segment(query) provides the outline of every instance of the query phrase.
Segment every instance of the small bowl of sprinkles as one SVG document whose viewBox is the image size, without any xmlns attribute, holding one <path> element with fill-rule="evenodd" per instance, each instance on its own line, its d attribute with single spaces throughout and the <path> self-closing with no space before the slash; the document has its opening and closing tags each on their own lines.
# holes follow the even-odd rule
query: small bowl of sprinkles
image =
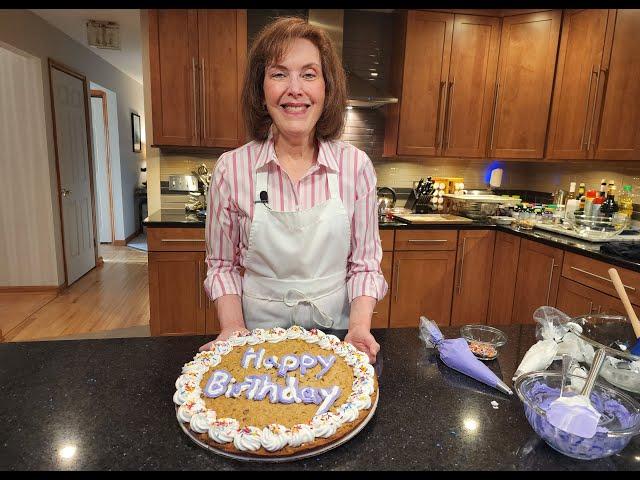
<svg viewBox="0 0 640 480">
<path fill-rule="evenodd" d="M 464 325 L 460 330 L 462 336 L 468 343 L 470 349 L 475 356 L 481 360 L 492 360 L 498 357 L 499 352 L 499 348 L 506 344 L 507 338 L 503 332 L 493 327 L 485 325 Z"/>
</svg>

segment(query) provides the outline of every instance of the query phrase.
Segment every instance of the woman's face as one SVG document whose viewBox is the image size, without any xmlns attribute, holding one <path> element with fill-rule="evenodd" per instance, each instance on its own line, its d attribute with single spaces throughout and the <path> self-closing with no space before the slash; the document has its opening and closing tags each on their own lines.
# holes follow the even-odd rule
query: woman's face
<svg viewBox="0 0 640 480">
<path fill-rule="evenodd" d="M 287 136 L 299 137 L 308 136 L 315 130 L 315 126 L 323 111 L 325 95 L 325 83 L 322 70 L 319 50 L 312 42 L 306 39 L 295 39 L 290 46 L 281 60 L 270 65 L 266 69 L 263 86 L 266 106 L 271 117 L 279 132 Z"/>
</svg>

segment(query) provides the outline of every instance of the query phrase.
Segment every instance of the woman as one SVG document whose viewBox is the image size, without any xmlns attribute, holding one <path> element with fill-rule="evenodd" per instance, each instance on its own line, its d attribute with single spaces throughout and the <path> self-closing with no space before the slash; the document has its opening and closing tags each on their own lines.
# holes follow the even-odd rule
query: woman
<svg viewBox="0 0 640 480">
<path fill-rule="evenodd" d="M 348 329 L 345 340 L 365 352 L 373 363 L 380 347 L 370 332 L 371 318 L 376 303 L 386 295 L 388 286 L 380 270 L 382 252 L 378 229 L 376 205 L 376 176 L 371 162 L 365 153 L 348 144 L 336 140 L 342 132 L 346 102 L 345 74 L 339 58 L 324 31 L 297 18 L 282 18 L 265 27 L 256 39 L 250 52 L 242 96 L 245 120 L 252 142 L 220 156 L 212 178 L 206 227 L 207 263 L 206 291 L 216 305 L 221 332 L 216 340 L 225 340 L 235 331 L 255 328 L 288 327 L 295 324 L 308 328 Z M 210 349 L 212 341 L 200 349 Z"/>
</svg>

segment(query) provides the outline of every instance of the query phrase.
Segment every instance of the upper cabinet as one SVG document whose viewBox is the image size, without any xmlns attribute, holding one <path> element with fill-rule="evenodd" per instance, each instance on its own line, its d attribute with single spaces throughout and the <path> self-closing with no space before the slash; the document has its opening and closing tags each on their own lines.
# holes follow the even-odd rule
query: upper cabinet
<svg viewBox="0 0 640 480">
<path fill-rule="evenodd" d="M 583 159 L 592 158 L 592 146 L 593 121 L 595 116 L 601 69 L 607 36 L 611 40 L 611 32 L 615 18 L 615 10 L 597 9 L 567 10 L 564 15 L 553 97 L 547 147 L 547 157 L 558 159 Z"/>
<path fill-rule="evenodd" d="M 503 19 L 493 124 L 490 135 L 488 153 L 490 157 L 505 158 L 543 158 L 557 53 L 561 18 L 561 10 L 543 12 L 510 16 Z"/>
<path fill-rule="evenodd" d="M 149 10 L 149 51 L 154 145 L 161 146 L 235 147 L 244 143 L 245 135 L 240 106 L 241 85 L 246 64 L 247 42 L 247 30 L 246 11 L 242 10 Z"/>
<path fill-rule="evenodd" d="M 594 153 L 595 159 L 628 160 L 636 160 L 640 158 L 640 80 L 640 9 L 618 9 L 616 15 L 610 57 L 606 50 L 595 81 L 597 85 L 599 100 L 596 104 L 596 115 L 593 135 L 589 147 Z"/>
<path fill-rule="evenodd" d="M 494 91 L 499 42 L 499 18 L 419 11 L 409 11 L 399 39 L 403 53 L 403 61 L 397 62 L 396 68 L 400 70 L 401 83 L 397 84 L 397 90 L 401 90 L 399 106 L 390 106 L 391 113 L 388 117 L 385 146 L 385 154 L 435 156 L 484 157 Z"/>
</svg>

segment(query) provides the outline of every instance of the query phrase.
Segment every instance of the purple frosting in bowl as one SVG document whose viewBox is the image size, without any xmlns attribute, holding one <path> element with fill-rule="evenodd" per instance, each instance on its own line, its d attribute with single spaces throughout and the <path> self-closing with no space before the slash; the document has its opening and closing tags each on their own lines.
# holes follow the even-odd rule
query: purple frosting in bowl
<svg viewBox="0 0 640 480">
<path fill-rule="evenodd" d="M 596 432 L 592 438 L 585 438 L 559 430 L 548 422 L 545 414 L 551 403 L 560 396 L 561 374 L 552 372 L 534 372 L 521 376 L 516 383 L 516 390 L 524 405 L 525 416 L 536 433 L 550 446 L 561 453 L 574 458 L 589 460 L 610 456 L 622 450 L 640 429 L 640 404 L 627 395 L 598 383 L 594 387 L 590 399 L 595 409 L 602 414 Z M 564 396 L 575 394 L 565 390 Z"/>
</svg>

